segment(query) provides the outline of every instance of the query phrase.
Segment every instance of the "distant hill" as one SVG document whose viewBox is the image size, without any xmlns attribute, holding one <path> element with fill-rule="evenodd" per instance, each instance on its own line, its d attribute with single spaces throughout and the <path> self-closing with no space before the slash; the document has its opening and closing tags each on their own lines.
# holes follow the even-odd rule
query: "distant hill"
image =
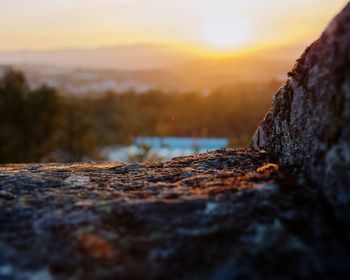
<svg viewBox="0 0 350 280">
<path fill-rule="evenodd" d="M 42 51 L 26 51 L 0 52 L 0 65 L 12 65 L 25 72 L 32 85 L 46 83 L 72 93 L 102 92 L 108 90 L 120 91 L 133 90 L 140 92 L 152 89 L 159 89 L 169 91 L 209 91 L 243 82 L 259 83 L 274 80 L 284 80 L 287 72 L 291 67 L 303 46 L 293 46 L 262 50 L 239 56 L 235 55 L 222 57 L 213 57 L 196 54 L 175 47 L 149 44 L 150 45 L 136 45 L 94 49 L 74 49 Z"/>
<path fill-rule="evenodd" d="M 23 50 L 7 52 L 0 52 L 0 64 L 35 64 L 55 66 L 66 67 L 72 67 L 102 69 L 137 70 L 148 70 L 158 68 L 162 68 L 189 60 L 192 57 L 186 52 L 173 47 L 160 45 L 143 45 L 131 45 L 92 49 L 70 49 L 39 51 L 33 51 Z"/>
</svg>

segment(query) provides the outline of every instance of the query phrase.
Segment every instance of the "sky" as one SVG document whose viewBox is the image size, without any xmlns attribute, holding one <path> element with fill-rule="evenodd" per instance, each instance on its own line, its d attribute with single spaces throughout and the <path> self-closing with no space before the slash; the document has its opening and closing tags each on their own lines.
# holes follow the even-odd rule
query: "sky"
<svg viewBox="0 0 350 280">
<path fill-rule="evenodd" d="M 0 0 L 0 50 L 44 50 L 74 48 L 93 48 L 122 45 L 147 44 L 163 44 L 186 48 L 200 52 L 222 53 L 243 50 L 253 48 L 310 43 L 317 37 L 331 19 L 347 2 L 343 0 L 208 0 L 69 0 Z"/>
</svg>

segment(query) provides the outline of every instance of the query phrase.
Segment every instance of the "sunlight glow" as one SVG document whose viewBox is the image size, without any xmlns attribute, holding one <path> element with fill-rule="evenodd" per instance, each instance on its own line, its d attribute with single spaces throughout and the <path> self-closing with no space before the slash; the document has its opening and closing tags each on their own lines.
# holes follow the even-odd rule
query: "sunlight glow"
<svg viewBox="0 0 350 280">
<path fill-rule="evenodd" d="M 346 4 L 347 0 L 288 0 L 284 1 L 270 0 L 259 1 L 255 0 L 178 0 L 174 1 L 154 0 L 72 0 L 68 1 L 50 0 L 12 0 L 10 1 L 0 1 L 0 15 L 1 21 L 0 28 L 1 38 L 0 51 L 26 49 L 43 50 L 71 48 L 96 48 L 108 46 L 147 44 L 158 44 L 196 48 L 198 52 L 204 51 L 216 53 L 220 52 L 239 51 L 243 48 L 249 48 L 264 44 L 274 44 L 294 38 L 293 45 L 308 42 L 314 39 L 336 13 Z"/>
<path fill-rule="evenodd" d="M 246 19 L 242 17 L 237 16 L 235 17 L 222 17 L 217 19 L 213 18 L 208 19 L 203 26 L 201 34 L 203 38 L 205 44 L 206 44 L 215 51 L 226 51 L 238 49 L 242 47 L 250 41 L 252 34 L 251 27 Z"/>
</svg>

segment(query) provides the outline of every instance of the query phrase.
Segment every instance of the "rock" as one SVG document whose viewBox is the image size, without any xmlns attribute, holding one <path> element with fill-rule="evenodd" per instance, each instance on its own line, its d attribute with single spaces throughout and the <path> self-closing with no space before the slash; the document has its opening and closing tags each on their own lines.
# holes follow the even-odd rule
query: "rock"
<svg viewBox="0 0 350 280">
<path fill-rule="evenodd" d="M 2 195 L 0 201 L 0 279 L 97 279 L 261 279 L 300 279 L 329 278 L 346 279 L 350 272 L 350 257 L 347 243 L 340 237 L 336 222 L 329 213 L 329 207 L 314 189 L 300 183 L 299 177 L 269 161 L 267 153 L 249 149 L 221 150 L 205 154 L 179 158 L 165 163 L 125 164 L 108 163 L 61 165 L 52 164 L 32 165 L 9 165 L 0 167 L 0 188 Z"/>
<path fill-rule="evenodd" d="M 252 140 L 252 147 L 266 150 L 274 161 L 286 166 L 296 167 L 303 172 L 314 185 L 321 188 L 324 195 L 331 204 L 339 221 L 350 224 L 350 3 L 344 9 L 330 24 L 320 38 L 311 45 L 298 60 L 286 83 L 275 95 L 273 99 L 273 106 L 259 126 Z M 350 239 L 350 226 L 347 234 Z"/>
</svg>

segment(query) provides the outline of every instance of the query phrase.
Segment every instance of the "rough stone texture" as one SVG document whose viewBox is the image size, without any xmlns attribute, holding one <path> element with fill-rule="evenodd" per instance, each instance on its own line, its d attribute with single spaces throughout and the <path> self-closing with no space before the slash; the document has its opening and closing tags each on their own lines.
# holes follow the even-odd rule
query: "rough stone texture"
<svg viewBox="0 0 350 280">
<path fill-rule="evenodd" d="M 201 155 L 175 159 L 169 162 L 153 164 L 123 164 L 111 163 L 60 165 L 9 165 L 0 167 L 0 279 L 248 279 L 346 279 L 350 272 L 350 261 L 349 250 L 341 229 L 337 227 L 328 205 L 314 188 L 308 187 L 300 176 L 296 176 L 270 162 L 265 153 L 247 149 L 223 150 Z"/>
<path fill-rule="evenodd" d="M 297 62 L 292 72 L 289 73 L 289 81 L 274 95 L 273 106 L 259 126 L 252 141 L 252 147 L 266 150 L 276 162 L 288 166 L 294 166 L 302 170 L 316 186 L 323 188 L 323 193 L 332 204 L 339 220 L 350 225 L 350 3 L 344 9 L 331 23 L 319 39 L 309 47 Z M 350 229 L 347 235 L 350 239 Z"/>
</svg>

